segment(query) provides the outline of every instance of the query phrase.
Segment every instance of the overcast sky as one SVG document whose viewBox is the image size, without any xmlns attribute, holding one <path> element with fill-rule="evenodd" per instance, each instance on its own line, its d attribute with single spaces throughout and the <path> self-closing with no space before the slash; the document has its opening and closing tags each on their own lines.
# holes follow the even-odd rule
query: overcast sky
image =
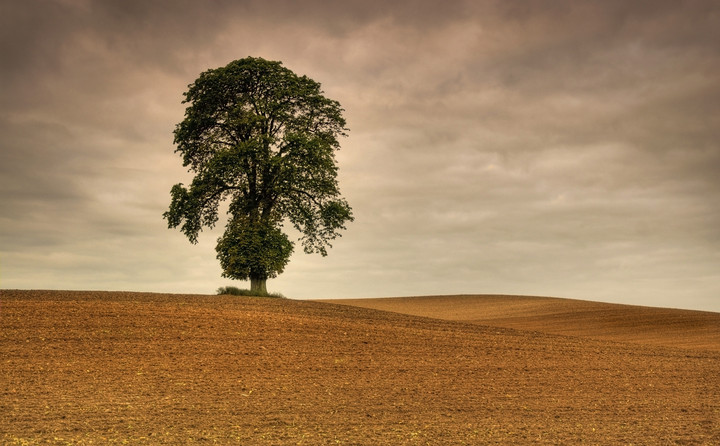
<svg viewBox="0 0 720 446">
<path fill-rule="evenodd" d="M 469 1 L 288 1 L 4 0 L 0 10 L 0 288 L 89 289 L 212 293 L 221 285 L 249 286 L 222 278 L 214 247 L 222 228 L 201 233 L 199 245 L 193 245 L 177 230 L 170 230 L 161 215 L 169 206 L 171 185 L 191 180 L 172 144 L 174 126 L 184 118 L 183 93 L 201 72 L 250 55 L 283 62 L 286 67 L 321 83 L 327 96 L 343 104 L 350 131 L 338 155 L 341 191 L 351 205 L 356 219 L 325 257 L 304 254 L 299 244 L 285 272 L 267 286 L 292 298 L 374 297 L 466 293 L 528 294 L 720 311 L 720 3 L 714 0 Z"/>
</svg>

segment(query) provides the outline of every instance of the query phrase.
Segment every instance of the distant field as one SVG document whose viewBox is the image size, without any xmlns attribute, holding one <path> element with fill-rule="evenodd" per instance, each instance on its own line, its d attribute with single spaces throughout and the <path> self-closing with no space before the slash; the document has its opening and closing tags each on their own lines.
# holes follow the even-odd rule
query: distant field
<svg viewBox="0 0 720 446">
<path fill-rule="evenodd" d="M 222 296 L 133 293 L 0 290 L 0 444 L 166 444 L 319 445 L 438 444 L 675 444 L 720 445 L 720 352 L 707 349 L 682 349 L 563 336 L 318 302 Z M 471 298 L 456 298 L 457 320 L 472 314 Z M 514 316 L 527 318 L 527 312 L 518 311 Z"/>
<path fill-rule="evenodd" d="M 324 301 L 406 314 L 525 330 L 538 331 L 545 333 L 587 337 L 598 339 L 696 349 L 706 349 L 720 351 L 720 313 L 623 305 L 546 297 L 491 295 L 460 295 L 365 299 L 330 300 Z"/>
</svg>

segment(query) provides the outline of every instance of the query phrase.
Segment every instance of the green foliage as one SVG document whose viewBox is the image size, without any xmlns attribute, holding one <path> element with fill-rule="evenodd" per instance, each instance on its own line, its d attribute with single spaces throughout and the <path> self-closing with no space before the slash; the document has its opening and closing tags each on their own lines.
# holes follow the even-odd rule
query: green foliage
<svg viewBox="0 0 720 446">
<path fill-rule="evenodd" d="M 266 222 L 257 222 L 249 221 L 241 215 L 235 217 L 229 223 L 223 236 L 218 239 L 216 249 L 223 271 L 223 276 L 233 279 L 246 280 L 251 278 L 262 279 L 273 278 L 283 271 L 293 250 L 293 244 L 283 232 L 276 226 Z"/>
<path fill-rule="evenodd" d="M 176 126 L 174 141 L 186 167 L 196 175 L 190 185 L 177 184 L 172 187 L 170 209 L 163 214 L 170 228 L 179 227 L 192 243 L 197 243 L 198 236 L 204 227 L 212 228 L 218 221 L 218 208 L 221 201 L 228 200 L 230 217 L 224 235 L 218 239 L 217 252 L 226 278 L 265 280 L 282 272 L 294 247 L 281 230 L 283 221 L 287 221 L 302 234 L 300 240 L 305 252 L 327 255 L 327 248 L 353 218 L 350 206 L 339 194 L 335 153 L 339 148 L 338 138 L 346 135 L 347 128 L 339 102 L 324 97 L 319 84 L 305 76 L 298 76 L 278 62 L 249 57 L 202 73 L 185 94 L 185 119 Z"/>
<path fill-rule="evenodd" d="M 280 293 L 257 293 L 247 289 L 241 289 L 237 287 L 231 286 L 225 286 L 217 289 L 216 294 L 219 295 L 252 296 L 250 297 L 264 297 L 281 298 L 285 299 L 285 296 Z"/>
</svg>

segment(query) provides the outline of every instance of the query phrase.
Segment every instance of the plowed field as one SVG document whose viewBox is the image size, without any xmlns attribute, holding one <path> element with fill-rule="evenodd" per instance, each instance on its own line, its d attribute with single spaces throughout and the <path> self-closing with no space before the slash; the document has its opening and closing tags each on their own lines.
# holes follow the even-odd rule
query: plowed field
<svg viewBox="0 0 720 446">
<path fill-rule="evenodd" d="M 431 296 L 387 298 L 329 300 L 323 301 L 441 319 L 469 322 L 485 325 L 615 341 L 696 349 L 707 349 L 720 351 L 720 313 L 636 306 L 546 297 L 494 295 L 461 295 L 457 296 Z"/>
<path fill-rule="evenodd" d="M 363 444 L 720 444 L 720 352 L 704 349 L 686 349 L 588 339 L 436 319 L 319 302 L 221 296 L 96 292 L 1 291 L 0 299 L 0 441 L 4 444 Z"/>
</svg>

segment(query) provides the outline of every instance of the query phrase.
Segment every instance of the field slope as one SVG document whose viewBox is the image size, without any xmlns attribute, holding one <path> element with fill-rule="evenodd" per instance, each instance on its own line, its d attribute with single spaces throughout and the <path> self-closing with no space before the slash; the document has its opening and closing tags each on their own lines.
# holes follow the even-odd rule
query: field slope
<svg viewBox="0 0 720 446">
<path fill-rule="evenodd" d="M 96 292 L 0 291 L 0 444 L 363 444 L 720 444 L 720 352 L 621 343 L 485 326 L 319 302 L 221 296 Z"/>
<path fill-rule="evenodd" d="M 328 302 L 440 319 L 469 322 L 492 326 L 544 332 L 545 333 L 587 337 L 597 339 L 696 349 L 706 349 L 720 351 L 720 313 L 636 306 L 546 297 L 494 295 L 460 295 L 456 296 L 434 296 L 387 298 L 330 300 Z"/>
</svg>

